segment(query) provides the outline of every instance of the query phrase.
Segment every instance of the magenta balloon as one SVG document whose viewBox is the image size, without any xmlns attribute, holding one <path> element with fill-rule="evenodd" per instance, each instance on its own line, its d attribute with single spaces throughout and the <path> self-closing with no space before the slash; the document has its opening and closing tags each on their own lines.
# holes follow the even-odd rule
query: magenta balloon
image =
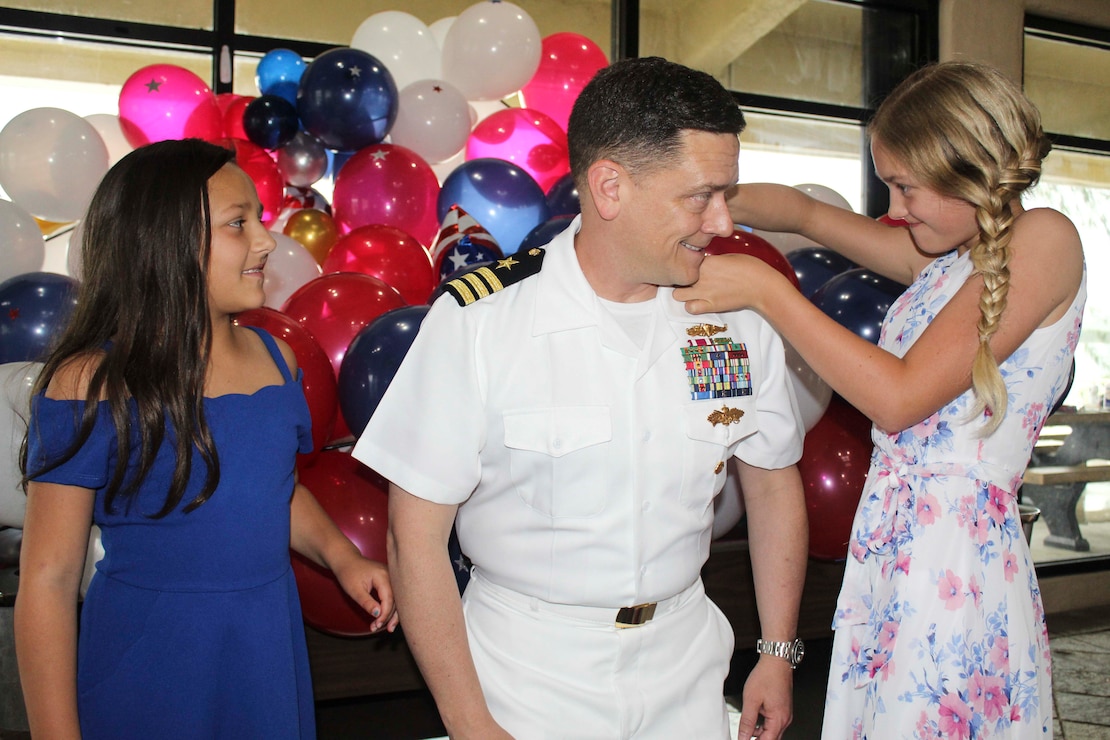
<svg viewBox="0 0 1110 740">
<path fill-rule="evenodd" d="M 561 32 L 544 37 L 542 41 L 540 63 L 532 78 L 521 90 L 526 106 L 540 111 L 551 117 L 565 132 L 571 109 L 579 93 L 594 75 L 608 64 L 605 53 L 590 38 L 569 32 Z"/>
<path fill-rule="evenodd" d="M 411 235 L 425 245 L 430 244 L 437 234 L 439 226 L 436 209 L 440 186 L 437 177 L 429 164 L 415 152 L 403 146 L 388 144 L 375 144 L 359 150 L 344 164 L 337 175 L 332 198 L 333 216 L 341 232 L 345 233 L 364 225 L 381 224 L 394 226 Z"/>
<path fill-rule="evenodd" d="M 171 64 L 156 64 L 141 68 L 132 74 L 123 85 L 119 97 L 119 117 L 125 137 L 135 147 L 159 141 L 194 137 L 217 143 L 223 136 L 223 120 L 220 107 L 213 92 L 203 80 L 191 71 Z"/>
<path fill-rule="evenodd" d="M 467 141 L 466 159 L 494 158 L 512 162 L 529 173 L 545 192 L 570 170 L 566 133 L 557 123 L 544 113 L 528 108 L 508 108 L 489 115 L 475 126 Z"/>
</svg>

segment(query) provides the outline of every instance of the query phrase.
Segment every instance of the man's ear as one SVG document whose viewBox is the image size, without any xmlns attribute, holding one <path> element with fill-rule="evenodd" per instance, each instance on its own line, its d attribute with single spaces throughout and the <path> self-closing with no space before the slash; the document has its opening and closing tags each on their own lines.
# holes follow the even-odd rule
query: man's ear
<svg viewBox="0 0 1110 740">
<path fill-rule="evenodd" d="M 626 172 L 622 166 L 610 160 L 603 159 L 594 162 L 587 170 L 587 182 L 594 205 L 600 217 L 605 220 L 613 220 L 619 214 L 621 203 L 621 185 L 626 176 Z"/>
</svg>

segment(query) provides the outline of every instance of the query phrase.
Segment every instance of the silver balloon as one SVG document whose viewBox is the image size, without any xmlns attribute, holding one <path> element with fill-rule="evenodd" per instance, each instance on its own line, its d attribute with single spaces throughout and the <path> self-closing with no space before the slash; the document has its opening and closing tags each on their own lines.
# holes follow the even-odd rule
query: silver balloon
<svg viewBox="0 0 1110 740">
<path fill-rule="evenodd" d="M 298 187 L 308 187 L 322 178 L 328 169 L 327 151 L 323 143 L 307 132 L 299 131 L 292 140 L 277 150 L 277 165 L 287 184 Z"/>
</svg>

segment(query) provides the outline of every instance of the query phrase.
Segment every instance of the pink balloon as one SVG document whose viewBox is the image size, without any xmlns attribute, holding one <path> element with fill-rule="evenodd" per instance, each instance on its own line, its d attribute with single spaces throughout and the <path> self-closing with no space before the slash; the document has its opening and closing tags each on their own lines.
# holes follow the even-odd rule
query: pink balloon
<svg viewBox="0 0 1110 740">
<path fill-rule="evenodd" d="M 329 252 L 322 265 L 323 273 L 354 272 L 377 277 L 399 292 L 407 304 L 418 305 L 426 303 L 437 283 L 427 249 L 414 238 L 400 229 L 388 225 L 374 224 L 357 228 L 338 239 Z"/>
<path fill-rule="evenodd" d="M 281 310 L 307 329 L 327 355 L 337 381 L 340 368 L 348 346 L 361 329 L 388 310 L 406 305 L 399 292 L 378 278 L 358 273 L 343 272 L 324 275 L 303 285 L 289 297 Z"/>
<path fill-rule="evenodd" d="M 413 151 L 403 146 L 388 144 L 375 144 L 359 150 L 344 164 L 337 175 L 332 197 L 333 216 L 342 234 L 364 225 L 379 224 L 394 226 L 411 235 L 426 245 L 434 239 L 439 228 L 436 207 L 440 186 L 435 173 L 427 162 Z"/>
<path fill-rule="evenodd" d="M 223 123 L 220 108 L 212 91 L 202 79 L 189 70 L 171 64 L 156 64 L 141 68 L 132 74 L 123 85 L 119 97 L 119 117 L 126 139 L 135 147 L 159 141 L 194 137 L 217 143 L 223 136 Z"/>
<path fill-rule="evenodd" d="M 274 158 L 263 148 L 247 140 L 231 138 L 222 140 L 220 144 L 235 151 L 236 162 L 253 181 L 263 209 L 262 222 L 269 227 L 275 222 L 282 210 L 285 196 L 284 178 L 280 171 Z"/>
<path fill-rule="evenodd" d="M 508 108 L 489 115 L 475 126 L 467 142 L 466 157 L 468 161 L 481 158 L 494 158 L 512 162 L 530 174 L 545 192 L 570 169 L 566 133 L 556 122 L 544 113 L 528 108 Z"/>
<path fill-rule="evenodd" d="M 589 38 L 575 33 L 561 32 L 543 38 L 539 65 L 533 77 L 521 90 L 526 106 L 549 115 L 565 132 L 571 109 L 579 93 L 594 75 L 609 63 L 604 52 Z"/>
</svg>

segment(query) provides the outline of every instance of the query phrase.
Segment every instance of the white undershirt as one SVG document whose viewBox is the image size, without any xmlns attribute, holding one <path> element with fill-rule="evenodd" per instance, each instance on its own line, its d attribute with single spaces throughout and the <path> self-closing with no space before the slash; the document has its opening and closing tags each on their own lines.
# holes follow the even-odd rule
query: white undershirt
<svg viewBox="0 0 1110 740">
<path fill-rule="evenodd" d="M 613 317 L 617 323 L 637 348 L 642 349 L 646 342 L 651 325 L 655 305 L 655 301 L 651 300 L 629 303 L 615 302 L 599 298 L 600 303 Z"/>
</svg>

